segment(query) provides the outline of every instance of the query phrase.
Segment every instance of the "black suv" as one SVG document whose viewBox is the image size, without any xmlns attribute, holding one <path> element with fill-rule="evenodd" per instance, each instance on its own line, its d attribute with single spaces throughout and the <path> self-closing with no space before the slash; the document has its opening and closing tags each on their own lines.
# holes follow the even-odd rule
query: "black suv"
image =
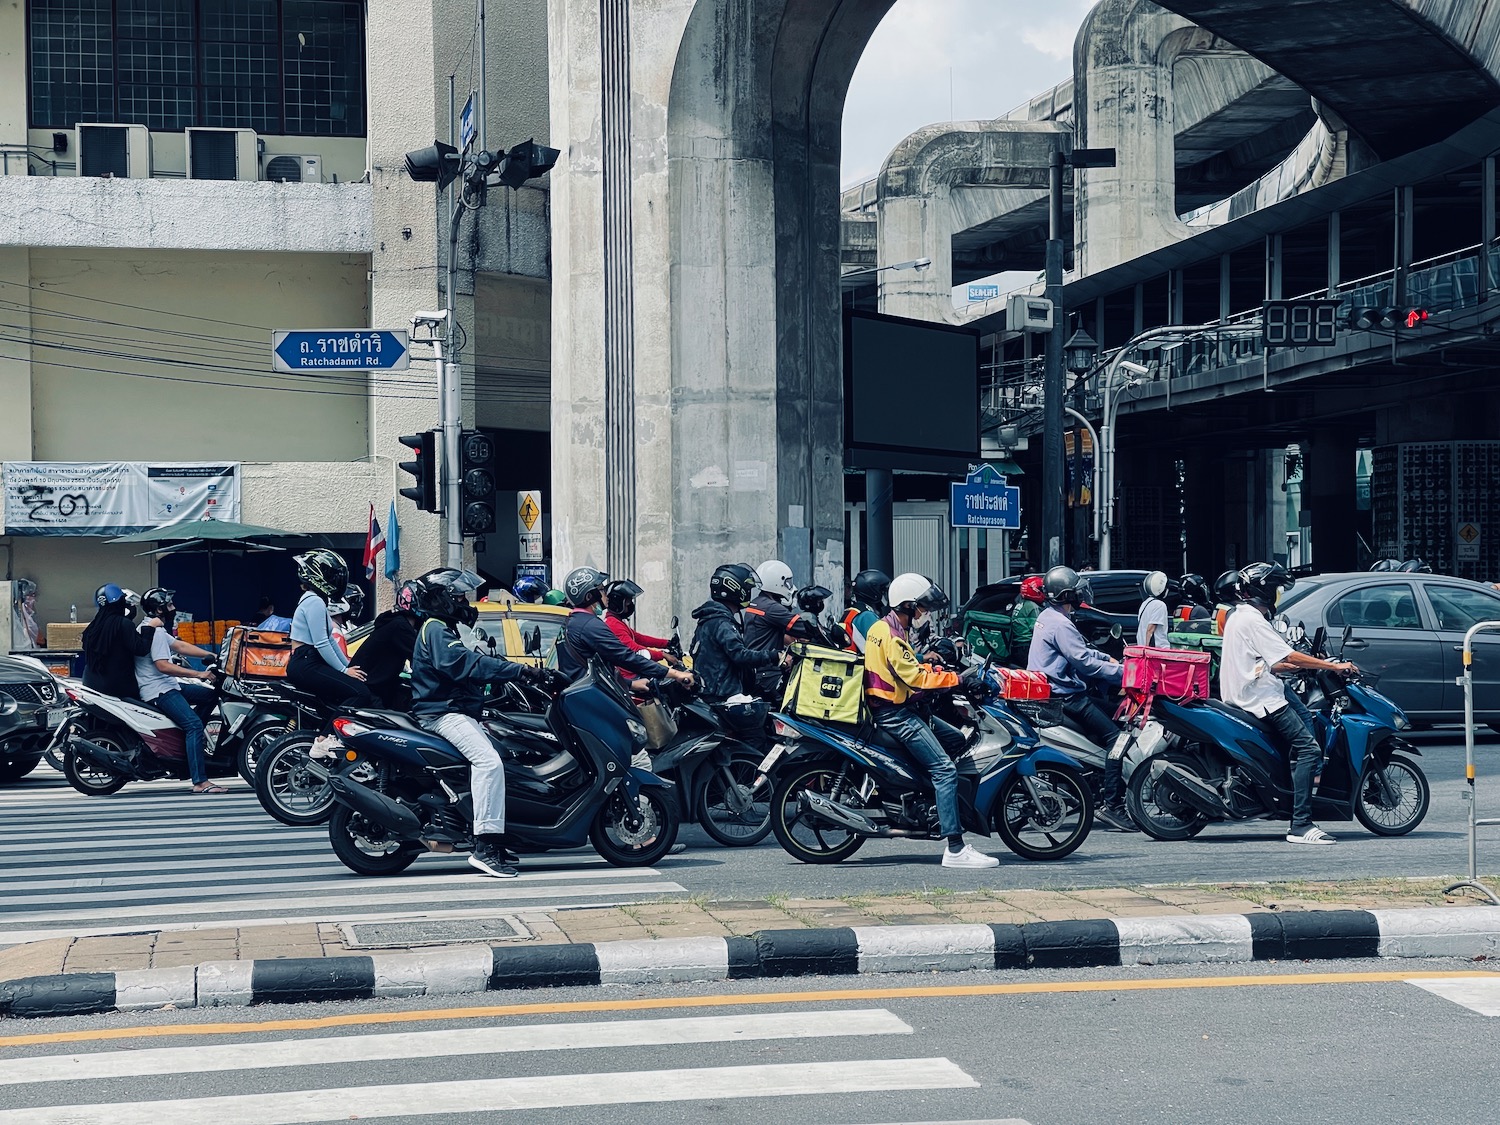
<svg viewBox="0 0 1500 1125">
<path fill-rule="evenodd" d="M 1094 646 L 1119 658 L 1125 645 L 1134 643 L 1138 622 L 1138 612 L 1142 597 L 1140 586 L 1148 570 L 1110 570 L 1083 572 L 1093 591 L 1093 600 L 1075 613 L 1074 620 L 1083 636 Z M 958 617 L 960 631 L 964 629 L 966 616 L 970 611 L 1000 615 L 1009 614 L 1019 594 L 1022 575 L 980 587 L 960 609 Z M 1117 626 L 1120 636 L 1113 635 Z"/>
<path fill-rule="evenodd" d="M 14 782 L 34 770 L 43 757 L 46 744 L 67 713 L 68 701 L 56 679 L 32 659 L 0 655 L 0 783 Z"/>
</svg>

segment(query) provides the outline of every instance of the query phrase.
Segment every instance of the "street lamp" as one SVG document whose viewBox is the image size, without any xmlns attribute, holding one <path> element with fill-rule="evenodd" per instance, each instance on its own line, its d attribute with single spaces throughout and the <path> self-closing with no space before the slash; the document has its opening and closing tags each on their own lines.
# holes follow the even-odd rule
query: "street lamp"
<svg viewBox="0 0 1500 1125">
<path fill-rule="evenodd" d="M 1081 376 L 1088 372 L 1096 362 L 1098 350 L 1097 342 L 1083 329 L 1077 329 L 1064 346 L 1064 358 L 1067 369 L 1076 375 Z"/>
<path fill-rule="evenodd" d="M 866 267 L 845 272 L 841 274 L 841 279 L 888 271 L 914 270 L 919 272 L 924 271 L 932 265 L 932 259 L 925 257 L 883 266 Z"/>
</svg>

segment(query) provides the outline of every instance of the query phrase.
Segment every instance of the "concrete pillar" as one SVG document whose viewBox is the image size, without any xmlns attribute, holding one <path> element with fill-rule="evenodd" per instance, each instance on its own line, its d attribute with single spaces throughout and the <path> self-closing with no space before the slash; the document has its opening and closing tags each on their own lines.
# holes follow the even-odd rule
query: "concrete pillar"
<svg viewBox="0 0 1500 1125">
<path fill-rule="evenodd" d="M 30 251 L 24 247 L 0 247 L 0 283 L 0 293 L 15 306 L 7 310 L 5 320 L 16 338 L 12 340 L 0 340 L 0 400 L 6 407 L 0 414 L 0 460 L 31 460 L 33 453 L 31 344 L 27 342 L 32 332 L 30 276 Z"/>
<path fill-rule="evenodd" d="M 1321 572 L 1354 571 L 1358 564 L 1355 463 L 1356 439 L 1352 431 L 1327 428 L 1314 431 L 1307 445 L 1307 468 L 1304 488 L 1305 506 L 1311 510 L 1312 561 Z"/>
<path fill-rule="evenodd" d="M 27 48 L 28 44 L 26 4 L 19 2 L 0 4 L 0 137 L 10 144 L 25 142 L 28 136 Z M 27 175 L 27 162 L 20 153 L 11 153 L 0 167 L 0 174 Z"/>
</svg>

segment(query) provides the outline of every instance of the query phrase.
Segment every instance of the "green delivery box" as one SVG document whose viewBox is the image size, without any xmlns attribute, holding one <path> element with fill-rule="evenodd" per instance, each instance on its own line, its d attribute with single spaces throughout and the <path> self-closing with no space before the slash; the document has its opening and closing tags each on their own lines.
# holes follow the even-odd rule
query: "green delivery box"
<svg viewBox="0 0 1500 1125">
<path fill-rule="evenodd" d="M 860 723 L 863 711 L 863 658 L 859 653 L 800 644 L 792 647 L 796 659 L 788 681 L 782 705 L 783 710 L 802 718 L 849 724 Z"/>
</svg>

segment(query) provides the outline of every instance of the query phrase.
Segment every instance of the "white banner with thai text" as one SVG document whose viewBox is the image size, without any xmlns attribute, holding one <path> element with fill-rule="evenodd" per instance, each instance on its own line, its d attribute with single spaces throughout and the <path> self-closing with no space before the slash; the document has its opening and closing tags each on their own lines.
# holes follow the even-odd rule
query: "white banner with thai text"
<svg viewBox="0 0 1500 1125">
<path fill-rule="evenodd" d="M 4 462 L 4 508 L 5 534 L 16 536 L 115 536 L 179 522 L 209 518 L 236 522 L 240 517 L 239 463 L 45 462 Z"/>
</svg>

